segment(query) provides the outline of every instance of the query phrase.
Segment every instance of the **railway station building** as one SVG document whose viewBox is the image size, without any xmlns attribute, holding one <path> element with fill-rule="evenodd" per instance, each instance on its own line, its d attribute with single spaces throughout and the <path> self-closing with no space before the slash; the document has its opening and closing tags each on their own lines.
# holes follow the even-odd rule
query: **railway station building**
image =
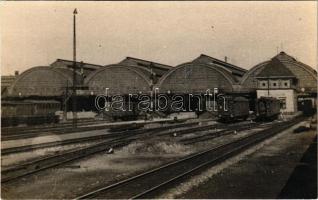
<svg viewBox="0 0 318 200">
<path fill-rule="evenodd" d="M 76 62 L 78 70 L 76 74 L 78 103 L 78 111 L 89 111 L 93 109 L 96 95 L 105 93 L 105 89 L 109 88 L 108 95 L 124 95 L 140 93 L 148 95 L 155 88 L 159 88 L 159 93 L 163 93 L 172 95 L 177 94 L 186 96 L 190 94 L 206 94 L 207 90 L 217 88 L 219 93 L 233 94 L 247 97 L 252 101 L 261 96 L 269 96 L 277 98 L 281 101 L 281 105 L 283 113 L 294 113 L 302 110 L 305 102 L 311 101 L 315 107 L 317 104 L 317 73 L 314 69 L 290 56 L 284 52 L 281 52 L 269 60 L 258 64 L 249 70 L 228 63 L 226 59 L 224 61 L 202 54 L 191 61 L 178 65 L 174 67 L 154 62 L 132 57 L 127 57 L 118 63 L 104 66 L 80 62 Z M 42 100 L 58 100 L 63 106 L 67 101 L 67 110 L 71 110 L 72 106 L 71 93 L 71 88 L 73 85 L 73 62 L 69 60 L 58 59 L 48 66 L 40 66 L 29 69 L 11 79 L 10 84 L 1 92 L 5 91 L 7 95 L 3 96 L 4 100 L 25 100 L 29 99 Z M 188 102 L 196 106 L 197 102 Z M 208 102 L 201 102 L 202 105 Z M 62 105 L 60 109 L 65 109 Z"/>
<path fill-rule="evenodd" d="M 281 52 L 271 59 L 255 66 L 248 71 L 244 76 L 241 83 L 241 90 L 250 93 L 258 98 L 262 96 L 278 98 L 281 102 L 281 108 L 283 113 L 287 114 L 291 114 L 304 109 L 304 103 L 310 101 L 313 106 L 317 107 L 317 72 L 309 66 L 297 60 L 284 52 Z"/>
</svg>

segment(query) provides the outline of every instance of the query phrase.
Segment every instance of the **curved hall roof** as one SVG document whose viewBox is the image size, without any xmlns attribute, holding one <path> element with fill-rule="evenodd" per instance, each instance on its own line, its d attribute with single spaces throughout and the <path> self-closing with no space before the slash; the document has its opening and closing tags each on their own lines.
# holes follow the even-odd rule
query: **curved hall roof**
<svg viewBox="0 0 318 200">
<path fill-rule="evenodd" d="M 169 91 L 173 93 L 205 93 L 207 89 L 219 88 L 226 91 L 233 91 L 233 87 L 236 83 L 236 81 L 232 74 L 228 71 L 224 69 L 214 65 L 209 65 L 201 63 L 197 63 L 189 62 L 176 66 L 163 76 L 161 77 L 156 85 L 159 88 L 161 92 L 165 92 Z"/>
<path fill-rule="evenodd" d="M 313 92 L 317 90 L 317 71 L 315 70 L 311 67 L 297 60 L 284 52 L 280 52 L 279 54 L 275 56 L 270 60 L 260 63 L 251 68 L 242 78 L 241 82 L 242 90 L 249 91 L 255 90 L 257 87 L 257 83 L 256 79 L 259 75 L 259 73 L 273 60 L 277 60 L 283 65 L 295 76 L 298 81 L 297 86 L 297 90 L 300 90 L 302 88 L 307 88 L 307 91 Z M 271 72 L 269 73 L 275 73 L 276 69 L 272 68 Z"/>
</svg>

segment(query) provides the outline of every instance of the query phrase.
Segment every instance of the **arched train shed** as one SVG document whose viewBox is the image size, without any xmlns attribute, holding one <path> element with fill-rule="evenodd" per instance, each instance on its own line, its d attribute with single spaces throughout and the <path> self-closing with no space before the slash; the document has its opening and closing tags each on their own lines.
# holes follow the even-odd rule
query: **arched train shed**
<svg viewBox="0 0 318 200">
<path fill-rule="evenodd" d="M 60 97 L 65 91 L 67 86 L 72 86 L 73 74 L 72 70 L 64 68 L 56 68 L 45 66 L 38 66 L 27 70 L 20 74 L 12 84 L 9 89 L 8 94 L 12 97 L 27 97 L 32 96 L 51 97 L 56 96 Z M 79 73 L 77 80 L 80 80 Z"/>
<path fill-rule="evenodd" d="M 289 70 L 294 74 L 297 80 L 296 88 L 296 91 L 301 92 L 316 93 L 317 89 L 317 73 L 314 69 L 307 65 L 298 61 L 294 58 L 288 55 L 284 52 L 281 52 L 273 58 L 277 59 Z M 257 88 L 257 80 L 256 78 L 261 71 L 272 61 L 270 60 L 258 64 L 249 70 L 243 77 L 241 83 L 243 91 L 244 90 L 248 92 L 252 92 L 256 90 Z"/>
<path fill-rule="evenodd" d="M 125 95 L 132 94 L 149 93 L 151 83 L 150 79 L 151 75 L 151 72 L 145 69 L 136 67 L 125 66 L 125 65 L 114 64 L 112 65 L 108 65 L 101 68 L 91 73 L 85 80 L 85 85 L 87 85 L 91 95 L 97 95 L 106 93 L 106 88 L 108 88 L 107 94 L 111 96 L 114 95 Z"/>
<path fill-rule="evenodd" d="M 204 94 L 209 88 L 212 92 L 214 88 L 218 88 L 220 92 L 221 91 L 226 92 L 233 92 L 233 87 L 236 83 L 235 79 L 229 71 L 212 64 L 209 65 L 201 63 L 195 63 L 192 62 L 179 65 L 172 69 L 161 78 L 156 86 L 162 93 L 180 94 L 199 93 Z"/>
</svg>

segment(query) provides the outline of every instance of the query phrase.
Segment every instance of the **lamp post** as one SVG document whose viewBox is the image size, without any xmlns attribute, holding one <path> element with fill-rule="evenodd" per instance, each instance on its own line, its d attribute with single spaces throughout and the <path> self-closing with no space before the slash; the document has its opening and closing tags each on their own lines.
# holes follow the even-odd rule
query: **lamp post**
<svg viewBox="0 0 318 200">
<path fill-rule="evenodd" d="M 73 85 L 72 90 L 73 88 L 72 97 L 72 101 L 73 119 L 73 127 L 76 128 L 77 126 L 77 105 L 76 88 L 76 81 L 77 83 L 76 76 L 76 18 L 77 10 L 75 7 L 73 14 Z"/>
</svg>

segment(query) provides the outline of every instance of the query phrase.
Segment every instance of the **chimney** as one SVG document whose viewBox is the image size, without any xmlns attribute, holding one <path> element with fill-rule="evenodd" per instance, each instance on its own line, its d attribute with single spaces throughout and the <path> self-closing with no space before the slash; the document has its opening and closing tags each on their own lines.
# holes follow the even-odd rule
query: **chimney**
<svg viewBox="0 0 318 200">
<path fill-rule="evenodd" d="M 225 63 L 226 61 L 226 64 L 228 59 L 226 55 L 224 58 Z"/>
<path fill-rule="evenodd" d="M 14 75 L 15 73 L 15 76 L 17 76 L 19 75 L 19 71 L 15 71 Z"/>
</svg>

